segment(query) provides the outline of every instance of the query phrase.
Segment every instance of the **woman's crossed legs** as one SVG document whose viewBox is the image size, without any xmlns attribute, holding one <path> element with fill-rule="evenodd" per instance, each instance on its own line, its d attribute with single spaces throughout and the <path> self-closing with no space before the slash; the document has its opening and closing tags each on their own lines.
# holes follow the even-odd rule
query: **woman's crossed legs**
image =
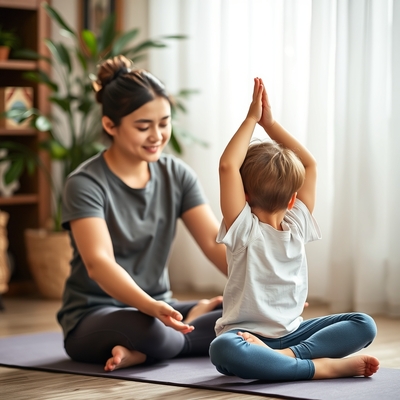
<svg viewBox="0 0 400 400">
<path fill-rule="evenodd" d="M 115 369 L 145 363 L 151 363 L 157 360 L 189 355 L 206 355 L 211 341 L 215 338 L 214 326 L 216 321 L 221 315 L 221 298 L 217 297 L 209 300 L 173 303 L 173 307 L 181 313 L 186 321 L 195 327 L 194 331 L 186 335 L 164 325 L 160 320 L 142 313 L 133 308 L 104 307 L 88 314 L 68 336 L 65 341 L 65 348 L 68 354 L 73 360 L 91 363 L 105 363 L 105 371 L 111 371 Z"/>
</svg>

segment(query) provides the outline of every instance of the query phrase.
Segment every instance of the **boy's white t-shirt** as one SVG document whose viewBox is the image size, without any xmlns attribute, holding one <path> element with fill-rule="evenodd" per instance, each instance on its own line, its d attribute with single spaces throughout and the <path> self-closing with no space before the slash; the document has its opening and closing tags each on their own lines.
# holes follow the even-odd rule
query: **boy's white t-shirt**
<svg viewBox="0 0 400 400">
<path fill-rule="evenodd" d="M 217 237 L 217 242 L 227 245 L 228 275 L 228 280 L 223 293 L 223 316 L 217 320 L 215 329 L 217 336 L 229 330 L 239 329 L 259 334 L 265 337 L 272 338 L 282 337 L 296 330 L 303 319 L 301 315 L 307 298 L 308 286 L 307 263 L 305 249 L 305 244 L 321 238 L 320 230 L 316 221 L 302 201 L 297 199 L 293 208 L 287 212 L 281 225 L 284 231 L 279 231 L 268 224 L 260 222 L 247 204 L 227 232 L 223 221 Z"/>
</svg>

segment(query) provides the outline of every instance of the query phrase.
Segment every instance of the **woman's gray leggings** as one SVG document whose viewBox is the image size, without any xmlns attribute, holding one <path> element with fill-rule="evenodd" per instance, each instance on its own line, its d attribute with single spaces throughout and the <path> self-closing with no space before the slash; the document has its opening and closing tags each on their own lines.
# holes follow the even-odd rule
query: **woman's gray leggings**
<svg viewBox="0 0 400 400">
<path fill-rule="evenodd" d="M 220 305 L 214 310 L 196 319 L 190 324 L 196 328 L 190 334 L 183 334 L 165 325 L 158 319 L 147 315 L 133 308 L 122 308 L 107 306 L 90 313 L 82 319 L 75 329 L 68 334 L 64 342 L 66 353 L 75 361 L 91 363 L 104 363 L 112 356 L 111 351 L 117 344 L 132 350 L 136 350 L 147 355 L 146 365 L 159 360 L 185 356 L 207 356 L 210 343 L 215 337 L 214 325 L 216 321 L 222 314 L 222 309 Z M 182 314 L 184 319 L 192 308 L 196 305 L 196 301 L 188 302 L 174 302 L 170 304 Z"/>
</svg>

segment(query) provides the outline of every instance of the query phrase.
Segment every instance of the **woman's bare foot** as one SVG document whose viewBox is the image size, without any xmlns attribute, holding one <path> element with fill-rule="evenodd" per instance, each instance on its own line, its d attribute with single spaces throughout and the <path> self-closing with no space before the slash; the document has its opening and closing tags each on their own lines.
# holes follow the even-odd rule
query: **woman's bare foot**
<svg viewBox="0 0 400 400">
<path fill-rule="evenodd" d="M 112 350 L 112 357 L 108 359 L 103 370 L 108 371 L 112 371 L 123 368 L 140 364 L 146 361 L 146 355 L 138 351 L 134 350 L 129 350 L 122 346 L 115 346 Z"/>
<path fill-rule="evenodd" d="M 284 349 L 273 349 L 267 345 L 260 339 L 256 336 L 248 332 L 238 332 L 239 337 L 240 336 L 249 343 L 265 347 L 277 352 L 290 357 L 295 358 L 295 356 L 291 349 L 288 348 Z"/>
<path fill-rule="evenodd" d="M 188 314 L 186 319 L 183 322 L 187 324 L 191 323 L 193 320 L 208 312 L 212 311 L 214 309 L 220 304 L 221 304 L 223 300 L 223 296 L 216 296 L 216 297 L 209 299 L 203 299 L 199 301 L 197 305 L 192 308 Z"/>
<path fill-rule="evenodd" d="M 366 355 L 358 355 L 349 357 L 337 359 L 324 358 L 312 360 L 315 366 L 315 373 L 313 379 L 321 379 L 345 377 L 360 376 L 369 377 L 378 371 L 379 367 L 379 360 L 374 357 Z"/>
</svg>

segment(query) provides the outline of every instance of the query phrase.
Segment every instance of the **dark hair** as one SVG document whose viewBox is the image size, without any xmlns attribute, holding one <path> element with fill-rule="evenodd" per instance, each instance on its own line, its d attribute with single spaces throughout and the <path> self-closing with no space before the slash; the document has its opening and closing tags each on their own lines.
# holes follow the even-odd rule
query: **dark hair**
<svg viewBox="0 0 400 400">
<path fill-rule="evenodd" d="M 159 80 L 146 70 L 135 68 L 133 62 L 122 55 L 120 55 L 104 61 L 98 67 L 97 81 L 93 82 L 93 87 L 96 92 L 96 99 L 98 103 L 102 104 L 102 115 L 110 118 L 115 126 L 119 126 L 122 118 L 131 113 L 145 104 L 153 100 L 157 97 L 162 97 L 171 102 L 163 84 Z"/>
<path fill-rule="evenodd" d="M 240 171 L 245 191 L 249 197 L 249 205 L 266 211 L 272 213 L 286 209 L 290 200 L 292 195 L 300 189 L 304 182 L 305 176 L 305 170 L 303 164 L 294 152 L 289 149 L 285 148 L 274 142 L 262 142 L 250 145 Z"/>
</svg>

